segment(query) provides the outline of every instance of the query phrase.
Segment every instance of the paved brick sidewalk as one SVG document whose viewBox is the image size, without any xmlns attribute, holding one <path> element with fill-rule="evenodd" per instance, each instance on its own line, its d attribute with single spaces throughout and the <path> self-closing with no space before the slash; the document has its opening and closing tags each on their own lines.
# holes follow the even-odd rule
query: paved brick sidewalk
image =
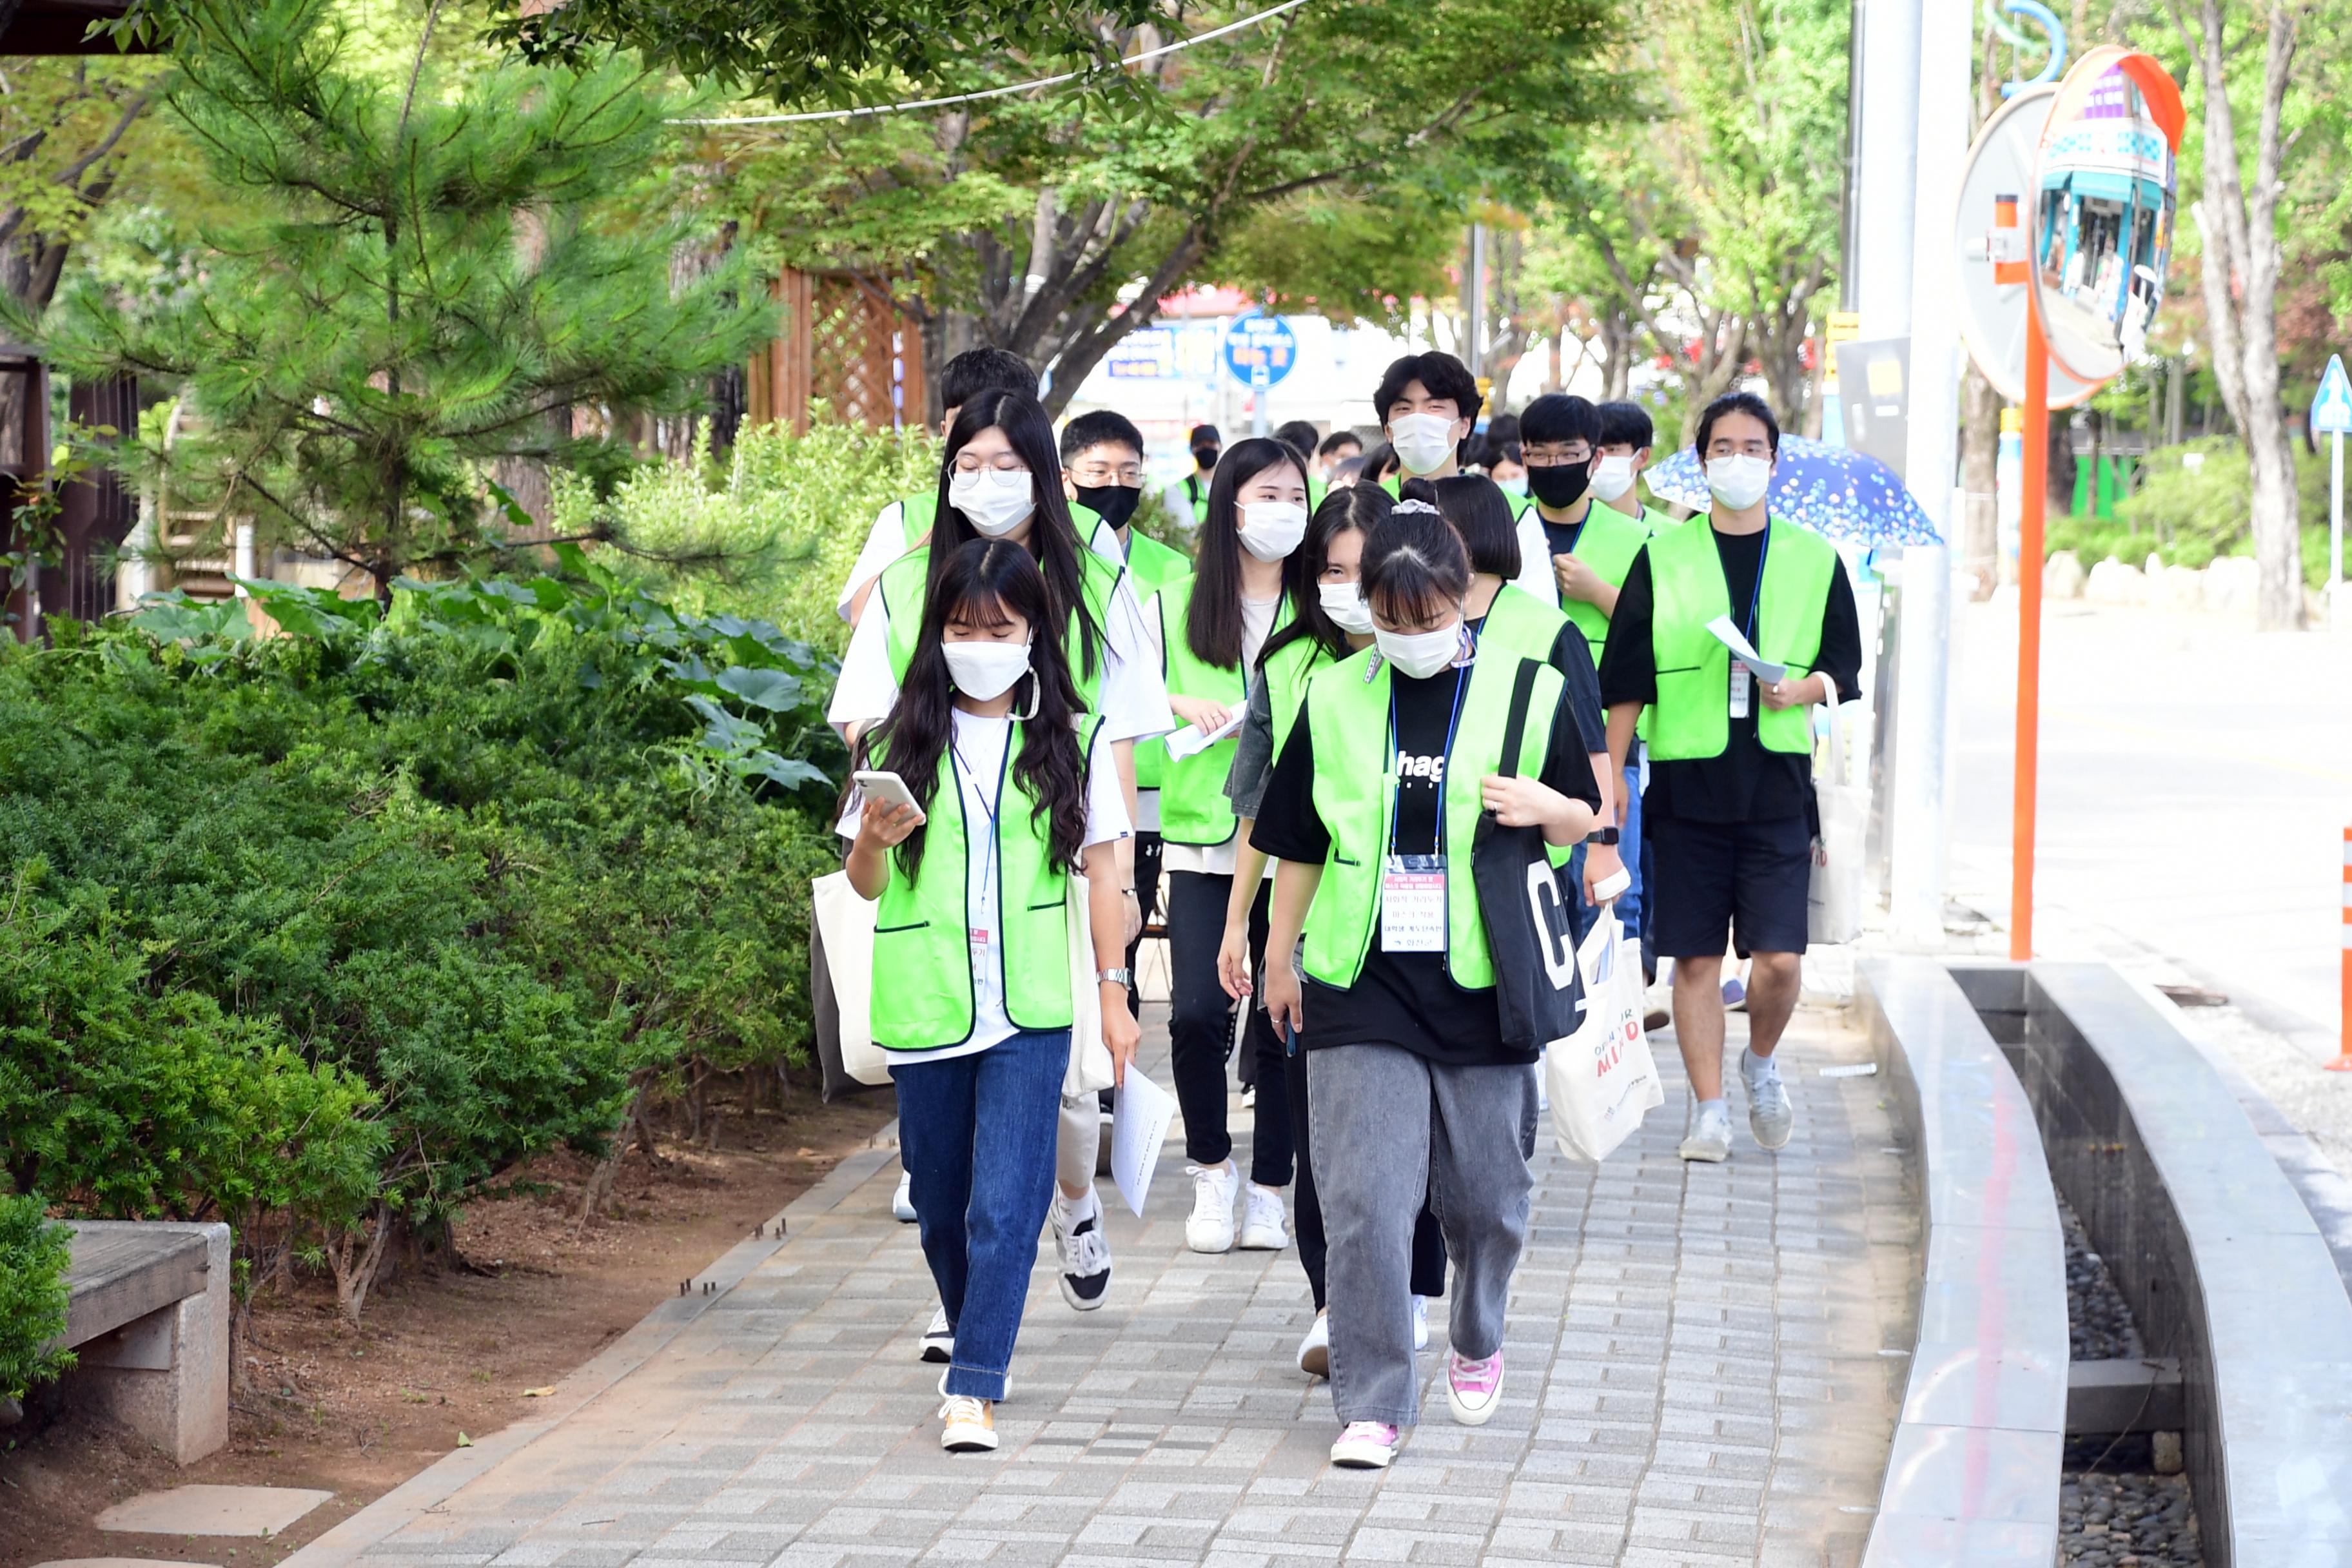
<svg viewBox="0 0 2352 1568">
<path fill-rule="evenodd" d="M 1307 1381 L 1291 1359 L 1312 1308 L 1293 1252 L 1196 1257 L 1181 1246 L 1191 1192 L 1174 1134 L 1144 1222 L 1118 1208 L 1109 1226 L 1117 1264 L 1108 1306 L 1084 1317 L 1062 1304 L 1043 1245 L 994 1456 L 945 1456 L 936 1445 L 937 1369 L 917 1362 L 913 1342 L 935 1304 L 912 1230 L 888 1215 L 896 1161 L 871 1154 L 802 1203 L 782 1247 L 740 1249 L 715 1269 L 724 1293 L 678 1303 L 566 1383 L 572 1408 L 457 1454 L 290 1560 L 288 1568 L 589 1568 L 917 1563 L 1307 1563 L 1852 1564 L 1878 1489 L 1902 1364 L 1879 1347 L 1909 1342 L 1902 1322 L 1913 1226 L 1876 1079 L 1822 1079 L 1820 1066 L 1866 1058 L 1861 1038 L 1808 1014 L 1785 1050 L 1800 1131 L 1777 1159 L 1739 1136 L 1729 1166 L 1685 1169 L 1674 1154 L 1686 1106 L 1670 1040 L 1660 1043 L 1670 1098 L 1637 1140 L 1597 1171 L 1568 1163 L 1542 1142 L 1533 1238 L 1511 1301 L 1504 1408 L 1484 1429 L 1456 1428 L 1444 1412 L 1442 1307 L 1426 1370 L 1423 1424 L 1385 1475 L 1334 1470 L 1324 1457 L 1336 1430 L 1326 1385 Z"/>
</svg>

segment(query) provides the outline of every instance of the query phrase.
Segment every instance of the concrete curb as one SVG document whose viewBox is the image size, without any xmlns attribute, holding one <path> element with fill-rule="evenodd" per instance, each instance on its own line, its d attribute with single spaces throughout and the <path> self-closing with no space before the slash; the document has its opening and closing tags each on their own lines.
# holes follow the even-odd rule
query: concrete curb
<svg viewBox="0 0 2352 1568">
<path fill-rule="evenodd" d="M 451 1452 L 281 1561 L 279 1568 L 345 1568 L 369 1550 L 576 1414 L 663 1349 L 762 1265 L 791 1244 L 806 1224 L 830 1212 L 897 1157 L 894 1120 L 888 1146 L 865 1149 L 846 1157 L 822 1179 L 764 1223 L 765 1237 L 740 1241 L 694 1278 L 689 1294 L 663 1301 L 612 1344 L 558 1382 L 540 1415 L 517 1422 Z M 709 1295 L 700 1290 L 706 1282 L 715 1287 Z"/>
</svg>

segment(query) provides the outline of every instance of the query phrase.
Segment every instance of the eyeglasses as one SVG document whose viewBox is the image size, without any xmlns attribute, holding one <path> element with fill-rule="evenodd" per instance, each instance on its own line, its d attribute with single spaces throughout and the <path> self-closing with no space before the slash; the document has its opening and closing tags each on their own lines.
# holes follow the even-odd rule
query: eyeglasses
<svg viewBox="0 0 2352 1568">
<path fill-rule="evenodd" d="M 1017 453 L 1004 452 L 984 461 L 980 455 L 968 451 L 959 453 L 954 461 L 953 471 L 961 474 L 976 474 L 986 469 L 1007 474 L 1025 474 L 1028 470 L 1024 460 Z"/>
<path fill-rule="evenodd" d="M 1589 443 L 1580 439 L 1567 442 L 1524 446 L 1523 450 L 1524 461 L 1530 466 L 1576 465 L 1589 461 L 1592 455 L 1592 449 Z"/>
<path fill-rule="evenodd" d="M 1768 458 L 1772 455 L 1769 440 L 1759 437 L 1738 441 L 1727 437 L 1718 437 L 1710 442 L 1707 452 L 1709 458 L 1735 456 L 1747 456 Z"/>
<path fill-rule="evenodd" d="M 1097 460 L 1081 460 L 1067 470 L 1073 484 L 1082 487 L 1117 486 L 1136 487 L 1142 483 L 1141 463 L 1133 461 L 1115 464 Z"/>
</svg>

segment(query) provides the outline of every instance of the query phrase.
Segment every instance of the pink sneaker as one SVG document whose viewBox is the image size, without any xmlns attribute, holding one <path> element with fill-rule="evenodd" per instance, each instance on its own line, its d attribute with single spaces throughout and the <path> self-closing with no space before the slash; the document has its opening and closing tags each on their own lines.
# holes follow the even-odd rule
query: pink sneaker
<svg viewBox="0 0 2352 1568">
<path fill-rule="evenodd" d="M 1330 1461 L 1337 1466 L 1356 1468 L 1386 1468 L 1391 1462 L 1400 1439 L 1399 1428 L 1393 1426 L 1370 1421 L 1349 1422 L 1330 1449 Z"/>
<path fill-rule="evenodd" d="M 1449 1351 L 1447 1375 L 1447 1394 L 1450 1410 L 1457 1424 L 1474 1426 L 1486 1424 L 1497 1407 L 1504 1373 L 1503 1357 L 1500 1352 L 1483 1360 L 1474 1360 Z"/>
</svg>

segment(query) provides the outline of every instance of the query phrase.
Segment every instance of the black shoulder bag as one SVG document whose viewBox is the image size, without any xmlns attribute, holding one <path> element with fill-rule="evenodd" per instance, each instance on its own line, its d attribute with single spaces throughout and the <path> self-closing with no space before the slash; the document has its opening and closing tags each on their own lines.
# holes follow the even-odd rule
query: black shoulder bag
<svg viewBox="0 0 2352 1568">
<path fill-rule="evenodd" d="M 1489 811 L 1483 811 L 1475 828 L 1472 868 L 1474 882 L 1491 951 L 1503 1043 L 1516 1050 L 1537 1050 L 1574 1032 L 1584 1007 L 1566 890 L 1554 872 L 1540 827 L 1507 827 Z M 1540 665 L 1523 658 L 1517 671 L 1498 773 L 1516 777 L 1529 704 Z"/>
</svg>

